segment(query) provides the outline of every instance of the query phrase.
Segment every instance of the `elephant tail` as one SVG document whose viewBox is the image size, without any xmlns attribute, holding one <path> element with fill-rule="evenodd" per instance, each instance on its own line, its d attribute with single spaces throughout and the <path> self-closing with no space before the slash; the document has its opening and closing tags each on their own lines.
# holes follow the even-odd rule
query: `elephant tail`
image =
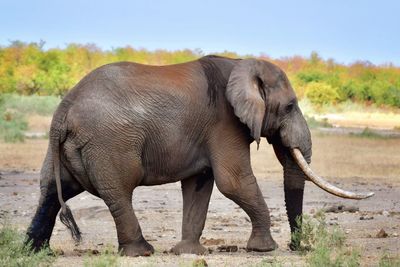
<svg viewBox="0 0 400 267">
<path fill-rule="evenodd" d="M 71 104 L 72 103 L 64 99 L 60 104 L 53 117 L 50 130 L 50 146 L 53 162 L 53 168 L 55 177 L 58 199 L 61 206 L 61 211 L 59 216 L 62 223 L 70 230 L 72 237 L 77 244 L 81 241 L 81 233 L 79 228 L 76 223 L 71 211 L 67 204 L 65 202 L 63 198 L 60 169 L 60 144 L 65 140 L 66 136 L 66 125 L 65 121 L 67 112 Z"/>
</svg>

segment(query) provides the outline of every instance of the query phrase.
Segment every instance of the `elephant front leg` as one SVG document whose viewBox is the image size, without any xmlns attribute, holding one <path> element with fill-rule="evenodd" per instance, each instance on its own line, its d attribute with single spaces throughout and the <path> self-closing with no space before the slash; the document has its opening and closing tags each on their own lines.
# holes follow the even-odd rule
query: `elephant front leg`
<svg viewBox="0 0 400 267">
<path fill-rule="evenodd" d="M 200 244 L 199 239 L 204 228 L 209 203 L 214 181 L 211 170 L 208 170 L 204 173 L 181 181 L 182 186 L 183 204 L 182 236 L 182 240 L 170 250 L 172 253 L 179 254 L 187 253 L 196 254 L 205 254 L 208 250 Z"/>
<path fill-rule="evenodd" d="M 216 159 L 215 164 L 213 167 L 216 184 L 219 190 L 227 197 L 232 200 L 244 210 L 250 218 L 252 225 L 252 232 L 247 244 L 247 251 L 258 251 L 263 252 L 275 250 L 278 246 L 276 242 L 273 239 L 270 232 L 270 214 L 266 203 L 251 169 L 249 160 L 245 157 L 241 158 L 235 158 L 231 156 L 231 157 Z"/>
</svg>

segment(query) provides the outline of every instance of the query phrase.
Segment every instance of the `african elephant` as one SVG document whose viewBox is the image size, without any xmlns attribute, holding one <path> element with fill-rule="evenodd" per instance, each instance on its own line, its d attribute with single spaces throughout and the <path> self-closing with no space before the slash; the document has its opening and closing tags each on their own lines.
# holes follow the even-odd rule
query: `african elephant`
<svg viewBox="0 0 400 267">
<path fill-rule="evenodd" d="M 67 225 L 76 241 L 80 239 L 80 232 L 65 201 L 85 190 L 103 199 L 115 221 L 120 252 L 126 256 L 151 255 L 155 250 L 144 238 L 132 205 L 132 192 L 138 186 L 148 186 L 181 181 L 183 200 L 182 240 L 171 250 L 175 253 L 203 253 L 207 250 L 198 242 L 204 226 L 213 184 L 227 197 L 239 205 L 251 219 L 252 231 L 246 247 L 250 251 L 272 251 L 278 246 L 271 236 L 269 211 L 252 171 L 250 160 L 250 144 L 264 136 L 273 147 L 284 170 L 284 191 L 288 218 L 292 234 L 298 227 L 295 218 L 301 215 L 305 180 L 310 180 L 329 192 L 344 197 L 361 199 L 372 195 L 347 192 L 327 183 L 311 171 L 307 164 L 311 158 L 311 141 L 310 132 L 299 108 L 295 94 L 285 73 L 272 63 L 254 59 L 232 59 L 215 56 L 207 56 L 195 61 L 169 66 L 151 66 L 126 62 L 105 65 L 88 74 L 63 98 L 53 117 L 50 130 L 48 151 L 41 171 L 41 195 L 38 208 L 27 233 L 28 239 L 35 250 L 49 243 L 58 210 L 62 222 Z"/>
</svg>

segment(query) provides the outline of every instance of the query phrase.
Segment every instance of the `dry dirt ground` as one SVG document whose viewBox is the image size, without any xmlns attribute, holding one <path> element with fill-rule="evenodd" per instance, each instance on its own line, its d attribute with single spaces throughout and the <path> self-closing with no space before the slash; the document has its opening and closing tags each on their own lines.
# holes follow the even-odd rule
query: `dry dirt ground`
<svg viewBox="0 0 400 267">
<path fill-rule="evenodd" d="M 288 250 L 289 229 L 284 206 L 281 168 L 267 142 L 263 141 L 258 151 L 252 146 L 252 164 L 260 186 L 271 212 L 272 222 L 272 235 L 279 245 L 279 249 L 269 253 L 247 253 L 244 249 L 251 230 L 251 225 L 247 216 L 238 206 L 214 189 L 203 234 L 202 241 L 213 252 L 206 256 L 183 255 L 179 256 L 163 253 L 171 248 L 180 238 L 182 203 L 179 183 L 148 187 L 140 187 L 135 190 L 133 204 L 145 237 L 157 249 L 154 257 L 122 258 L 122 266 L 189 266 L 195 259 L 204 258 L 209 266 L 248 266 L 275 259 L 288 265 L 304 265 L 304 258 Z M 359 201 L 339 199 L 324 192 L 312 184 L 307 183 L 304 204 L 305 212 L 311 214 L 320 209 L 343 205 L 351 210 L 337 213 L 327 212 L 327 222 L 331 225 L 338 225 L 345 231 L 348 245 L 359 248 L 362 254 L 362 266 L 375 266 L 383 253 L 400 256 L 400 139 L 372 139 L 347 136 L 324 135 L 313 131 L 313 169 L 339 186 L 356 191 L 373 191 L 377 194 L 370 199 Z M 47 140 L 29 140 L 21 144 L 8 144 L 0 143 L 0 219 L 6 218 L 21 230 L 25 230 L 34 214 L 39 196 L 39 169 L 47 148 Z M 115 227 L 111 216 L 102 200 L 87 193 L 83 193 L 68 202 L 83 233 L 83 243 L 76 247 L 65 227 L 57 220 L 51 242 L 52 248 L 61 250 L 65 253 L 57 259 L 55 266 L 81 266 L 86 258 L 85 251 L 102 250 L 108 245 L 117 246 Z M 238 245 L 238 252 L 219 252 L 218 247 L 222 245 Z M 389 235 L 385 238 L 376 238 L 377 233 L 382 229 Z"/>
</svg>

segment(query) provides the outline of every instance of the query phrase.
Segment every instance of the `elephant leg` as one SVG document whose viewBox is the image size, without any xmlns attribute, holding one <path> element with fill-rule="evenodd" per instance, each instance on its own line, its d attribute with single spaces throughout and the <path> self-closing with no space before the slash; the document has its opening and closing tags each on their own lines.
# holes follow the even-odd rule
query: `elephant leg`
<svg viewBox="0 0 400 267">
<path fill-rule="evenodd" d="M 98 193 L 108 207 L 111 213 L 115 223 L 118 237 L 119 249 L 122 255 L 129 256 L 148 256 L 154 253 L 154 248 L 144 238 L 139 223 L 132 206 L 132 193 L 134 189 L 140 182 L 143 177 L 144 172 L 138 160 L 110 151 L 105 152 L 101 151 L 93 151 L 96 156 L 96 160 L 90 163 L 91 167 L 89 171 L 89 175 L 91 182 Z M 108 155 L 112 155 L 111 159 Z"/>
<path fill-rule="evenodd" d="M 216 184 L 219 190 L 227 197 L 232 200 L 244 210 L 250 218 L 252 225 L 252 232 L 247 244 L 247 251 L 270 251 L 276 249 L 278 246 L 271 236 L 270 229 L 270 214 L 266 203 L 251 169 L 249 150 L 248 145 L 240 144 L 232 144 L 225 147 L 223 144 L 218 146 L 226 153 L 214 156 L 212 165 Z M 240 145 L 243 145 L 243 150 L 240 150 Z"/>
<path fill-rule="evenodd" d="M 55 223 L 57 215 L 61 207 L 58 200 L 53 168 L 53 163 L 51 157 L 48 152 L 41 171 L 41 178 L 40 182 L 41 194 L 36 212 L 27 231 L 27 236 L 26 243 L 30 245 L 33 250 L 37 251 L 44 247 L 48 246 Z M 63 198 L 66 201 L 84 191 L 80 184 L 74 179 L 63 165 L 61 165 L 61 178 Z"/>
<path fill-rule="evenodd" d="M 179 254 L 187 253 L 196 254 L 205 254 L 208 250 L 200 244 L 199 240 L 204 228 L 206 218 L 210 199 L 214 182 L 212 172 L 209 168 L 206 172 L 181 181 L 182 188 L 183 202 L 182 236 L 182 240 L 170 250 L 172 253 Z"/>
</svg>

